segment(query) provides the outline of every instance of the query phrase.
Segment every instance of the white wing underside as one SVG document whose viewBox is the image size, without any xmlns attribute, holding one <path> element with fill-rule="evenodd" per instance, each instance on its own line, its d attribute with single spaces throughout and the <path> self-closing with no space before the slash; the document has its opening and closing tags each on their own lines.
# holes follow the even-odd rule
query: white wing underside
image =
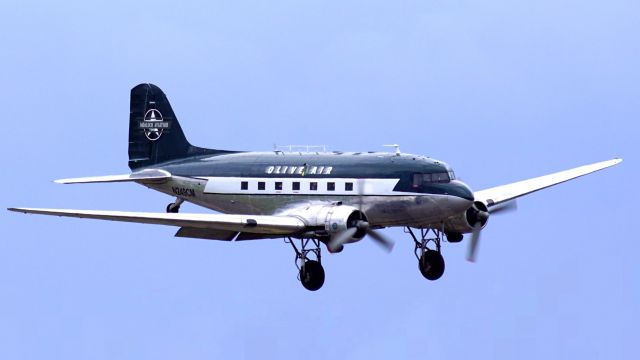
<svg viewBox="0 0 640 360">
<path fill-rule="evenodd" d="M 487 189 L 475 192 L 474 195 L 476 201 L 480 201 L 490 206 L 500 204 L 548 187 L 555 185 L 610 167 L 622 162 L 622 158 L 610 160 L 583 166 L 547 175 Z"/>
<path fill-rule="evenodd" d="M 296 234 L 304 230 L 307 225 L 297 217 L 289 216 L 262 216 L 219 214 L 156 213 L 142 212 L 107 211 L 59 209 L 21 208 L 10 208 L 7 210 L 24 213 L 93 219 L 176 226 L 182 227 L 175 236 L 204 238 L 209 239 L 230 240 L 239 233 L 244 233 L 271 236 L 283 236 Z M 248 239 L 252 236 L 244 236 Z"/>
</svg>

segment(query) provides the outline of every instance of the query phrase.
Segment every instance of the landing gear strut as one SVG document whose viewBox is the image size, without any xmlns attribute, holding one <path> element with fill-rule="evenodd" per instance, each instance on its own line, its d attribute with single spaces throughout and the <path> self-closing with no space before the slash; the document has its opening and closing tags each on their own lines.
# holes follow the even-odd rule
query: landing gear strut
<svg viewBox="0 0 640 360">
<path fill-rule="evenodd" d="M 425 278 L 429 280 L 437 280 L 443 275 L 445 268 L 445 264 L 444 259 L 441 253 L 441 240 L 443 232 L 435 229 L 420 229 L 420 241 L 408 226 L 405 231 L 412 236 L 415 244 L 414 253 L 418 261 L 420 271 Z M 435 249 L 431 249 L 427 246 L 431 243 L 434 243 Z"/>
<path fill-rule="evenodd" d="M 300 250 L 295 244 L 293 238 L 286 238 L 285 242 L 290 243 L 296 253 L 295 264 L 299 271 L 298 279 L 307 290 L 314 291 L 318 290 L 323 286 L 325 278 L 325 273 L 321 263 L 321 258 L 320 241 L 316 239 L 300 239 Z M 310 254 L 315 260 L 310 258 Z"/>
<path fill-rule="evenodd" d="M 166 210 L 167 213 L 178 213 L 180 209 L 180 205 L 185 201 L 181 198 L 176 198 L 176 201 L 167 205 Z"/>
</svg>

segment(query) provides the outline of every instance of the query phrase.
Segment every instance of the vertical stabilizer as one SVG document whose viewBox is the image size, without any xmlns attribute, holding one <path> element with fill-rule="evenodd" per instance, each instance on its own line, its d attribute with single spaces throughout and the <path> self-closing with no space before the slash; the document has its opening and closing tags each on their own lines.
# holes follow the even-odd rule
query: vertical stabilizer
<svg viewBox="0 0 640 360">
<path fill-rule="evenodd" d="M 139 84 L 131 90 L 130 106 L 129 143 L 128 151 L 129 157 L 129 167 L 134 170 L 156 164 L 191 156 L 200 155 L 226 153 L 226 151 L 200 148 L 192 145 L 187 140 L 166 96 L 160 88 L 152 84 Z"/>
</svg>

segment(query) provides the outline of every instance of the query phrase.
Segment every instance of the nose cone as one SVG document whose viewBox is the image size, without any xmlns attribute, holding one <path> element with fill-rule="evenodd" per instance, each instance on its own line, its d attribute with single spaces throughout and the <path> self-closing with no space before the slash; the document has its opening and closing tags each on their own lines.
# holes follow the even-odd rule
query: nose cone
<svg viewBox="0 0 640 360">
<path fill-rule="evenodd" d="M 453 181 L 449 184 L 448 195 L 449 195 L 448 200 L 449 207 L 452 213 L 458 213 L 466 211 L 473 203 L 474 199 L 473 193 L 469 187 L 465 184 L 459 181 Z"/>
<path fill-rule="evenodd" d="M 449 189 L 449 194 L 471 202 L 475 201 L 474 200 L 474 195 L 472 190 L 464 183 L 460 181 L 451 181 L 451 189 Z"/>
</svg>

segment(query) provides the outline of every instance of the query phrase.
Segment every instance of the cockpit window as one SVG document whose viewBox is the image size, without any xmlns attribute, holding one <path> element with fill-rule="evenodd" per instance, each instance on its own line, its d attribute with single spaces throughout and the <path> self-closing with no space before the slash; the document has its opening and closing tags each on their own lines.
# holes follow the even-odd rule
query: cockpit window
<svg viewBox="0 0 640 360">
<path fill-rule="evenodd" d="M 413 176 L 412 187 L 417 188 L 424 184 L 433 183 L 448 183 L 452 179 L 454 179 L 452 170 L 451 172 L 432 173 L 422 174 L 414 174 Z"/>
<path fill-rule="evenodd" d="M 431 174 L 432 176 L 432 182 L 437 183 L 446 183 L 450 181 L 449 174 L 445 172 L 446 173 L 437 173 Z"/>
</svg>

